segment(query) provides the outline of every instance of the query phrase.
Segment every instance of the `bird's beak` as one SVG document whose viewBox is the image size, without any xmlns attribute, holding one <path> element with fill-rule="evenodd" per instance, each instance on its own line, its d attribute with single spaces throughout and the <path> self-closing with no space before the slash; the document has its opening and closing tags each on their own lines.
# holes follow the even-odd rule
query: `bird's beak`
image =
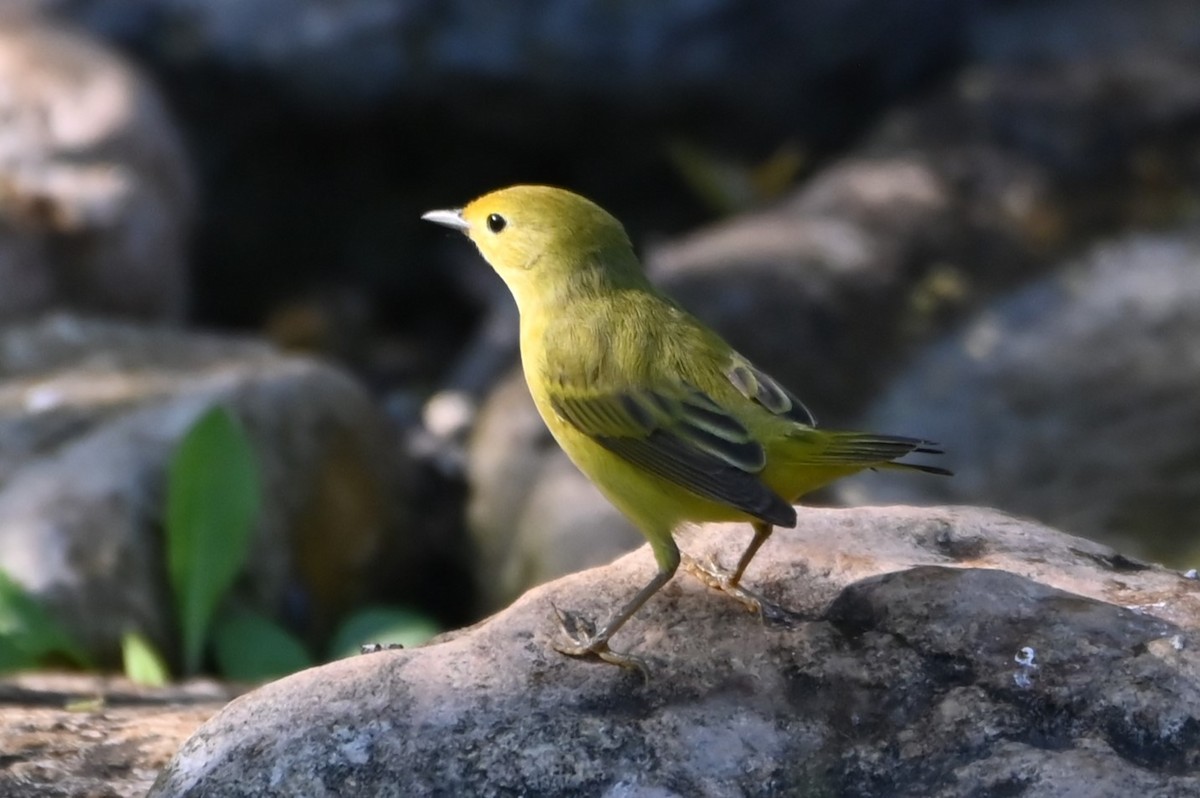
<svg viewBox="0 0 1200 798">
<path fill-rule="evenodd" d="M 428 221 L 465 233 L 470 229 L 470 225 L 462 216 L 461 209 L 454 209 L 450 210 L 435 210 L 424 213 L 421 218 Z"/>
</svg>

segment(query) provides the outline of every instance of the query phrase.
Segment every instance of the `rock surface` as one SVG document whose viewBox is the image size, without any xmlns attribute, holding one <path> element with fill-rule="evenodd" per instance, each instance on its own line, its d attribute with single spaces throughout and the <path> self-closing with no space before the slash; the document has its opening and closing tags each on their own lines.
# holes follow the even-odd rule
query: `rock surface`
<svg viewBox="0 0 1200 798">
<path fill-rule="evenodd" d="M 7 798 L 130 798 L 144 796 L 162 767 L 196 727 L 217 712 L 238 691 L 212 683 L 199 682 L 164 688 L 148 688 L 130 684 L 123 679 L 89 675 L 40 673 L 0 677 L 0 749 L 5 753 L 0 768 L 0 793 Z"/>
<path fill-rule="evenodd" d="M 308 614 L 287 620 L 312 631 L 329 622 L 367 587 L 399 523 L 403 491 L 398 488 L 395 454 L 386 447 L 385 423 L 363 389 L 343 372 L 312 360 L 284 356 L 260 342 L 56 315 L 37 323 L 0 330 L 0 567 L 25 587 L 102 662 L 114 662 L 122 633 L 138 628 L 164 650 L 172 650 L 173 603 L 166 591 L 162 532 L 167 464 L 178 441 L 194 421 L 216 404 L 228 408 L 244 426 L 255 450 L 262 489 L 261 509 L 239 597 L 272 617 L 300 597 Z"/>
<path fill-rule="evenodd" d="M 1112 231 L 1145 224 L 1184 226 L 1194 220 L 1198 170 L 1193 148 L 1200 133 L 1200 70 L 1194 57 L 1143 56 L 1108 61 L 976 66 L 937 92 L 887 115 L 858 147 L 811 178 L 787 200 L 768 209 L 741 214 L 647 250 L 646 268 L 669 292 L 807 402 L 823 421 L 845 425 L 929 338 L 997 294 L 1052 270 L 1065 258 Z"/>
<path fill-rule="evenodd" d="M 1188 796 L 1200 789 L 1200 582 L 1124 558 L 1110 549 L 999 513 L 971 508 L 892 508 L 802 511 L 799 529 L 777 531 L 748 572 L 748 584 L 797 614 L 790 623 L 765 625 L 689 578 L 679 577 L 654 598 L 613 643 L 651 658 L 651 676 L 560 656 L 548 647 L 556 632 L 550 604 L 602 617 L 643 583 L 654 569 L 648 547 L 601 568 L 536 588 L 498 616 L 417 649 L 367 655 L 293 675 L 239 698 L 197 731 L 160 775 L 151 796 L 414 795 L 458 794 L 720 796 L 815 795 L 896 796 Z M 744 527 L 701 527 L 683 541 L 686 550 L 732 562 L 749 536 Z"/>
<path fill-rule="evenodd" d="M 121 0 L 50 0 L 47 4 L 94 28 L 130 41 L 179 66 L 200 60 L 280 85 L 298 99 L 320 106 L 362 106 L 390 97 L 425 98 L 439 92 L 463 112 L 496 116 L 496 111 L 470 108 L 467 98 L 498 84 L 514 85 L 555 98 L 583 97 L 660 114 L 698 106 L 742 115 L 780 111 L 801 102 L 865 50 L 874 53 L 870 65 L 859 65 L 863 81 L 890 93 L 913 80 L 941 58 L 960 30 L 955 0 L 936 0 L 917 10 L 900 10 L 883 1 L 863 0 L 846 6 L 815 2 L 765 2 L 751 8 L 730 0 L 672 0 L 652 7 L 630 2 L 578 2 L 567 5 L 539 0 L 511 3 L 500 12 L 486 2 L 463 0 L 434 4 L 365 0 L 332 4 L 318 0 L 247 0 L 234 4 L 204 0 L 153 0 L 132 13 Z M 518 114 L 500 114 L 506 125 L 521 124 Z M 755 79 L 764 73 L 776 76 L 769 82 Z M 866 15 L 874 24 L 859 24 Z"/>
<path fill-rule="evenodd" d="M 185 251 L 193 213 L 193 187 L 180 136 L 160 96 L 141 70 L 83 34 L 24 17 L 11 16 L 0 10 L 0 230 L 0 321 L 29 317 L 46 310 L 63 308 L 152 319 L 181 320 L 188 299 Z"/>
<path fill-rule="evenodd" d="M 1029 515 L 1073 533 L 1108 542 L 1138 556 L 1171 560 L 1185 568 L 1200 565 L 1200 441 L 1190 431 L 1200 427 L 1200 230 L 1183 230 L 1173 233 L 1131 235 L 1096 247 L 1043 279 L 989 304 L 958 332 L 922 354 L 867 414 L 861 425 L 879 429 L 901 428 L 943 444 L 956 477 L 949 480 L 905 480 L 875 473 L 842 483 L 834 490 L 848 503 L 986 503 Z"/>
</svg>

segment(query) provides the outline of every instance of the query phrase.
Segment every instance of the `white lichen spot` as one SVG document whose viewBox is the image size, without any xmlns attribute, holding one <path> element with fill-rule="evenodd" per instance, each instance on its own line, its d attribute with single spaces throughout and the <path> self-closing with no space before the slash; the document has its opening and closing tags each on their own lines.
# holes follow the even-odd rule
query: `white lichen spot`
<svg viewBox="0 0 1200 798">
<path fill-rule="evenodd" d="M 1013 676 L 1014 683 L 1020 688 L 1027 689 L 1033 686 L 1033 675 L 1039 667 L 1036 661 L 1036 651 L 1033 647 L 1025 646 L 1018 650 L 1013 661 L 1019 666 Z"/>
<path fill-rule="evenodd" d="M 1164 600 L 1152 603 L 1136 605 L 1126 605 L 1125 608 L 1138 614 L 1146 614 L 1153 610 L 1167 608 L 1167 602 Z"/>
<path fill-rule="evenodd" d="M 356 730 L 341 728 L 335 728 L 331 735 L 337 745 L 337 750 L 347 763 L 363 766 L 369 762 L 374 736 L 370 728 Z"/>
<path fill-rule="evenodd" d="M 1170 638 L 1170 640 L 1172 647 L 1175 651 L 1182 651 L 1186 646 L 1186 642 L 1184 636 L 1181 634 L 1176 634 Z"/>
</svg>

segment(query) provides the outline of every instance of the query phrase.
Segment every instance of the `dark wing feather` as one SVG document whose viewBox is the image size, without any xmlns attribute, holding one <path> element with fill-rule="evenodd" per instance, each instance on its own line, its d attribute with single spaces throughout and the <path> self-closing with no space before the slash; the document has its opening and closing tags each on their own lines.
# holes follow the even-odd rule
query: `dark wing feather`
<svg viewBox="0 0 1200 798">
<path fill-rule="evenodd" d="M 795 509 L 763 483 L 757 475 L 765 465 L 765 453 L 761 445 L 751 437 L 745 427 L 702 392 L 687 387 L 676 396 L 646 390 L 584 396 L 550 395 L 553 410 L 562 418 L 608 450 L 643 469 L 704 498 L 738 509 L 764 521 L 781 526 L 795 526 Z"/>
<path fill-rule="evenodd" d="M 935 442 L 898 436 L 835 432 L 816 433 L 816 419 L 798 398 L 768 375 L 736 353 L 725 373 L 731 384 L 744 396 L 773 414 L 798 423 L 788 434 L 797 440 L 809 436 L 813 444 L 802 460 L 794 457 L 791 462 L 803 462 L 813 466 L 854 466 L 869 467 L 882 466 L 904 468 L 940 475 L 951 475 L 947 469 L 920 464 L 894 462 L 899 458 L 911 453 L 926 454 L 943 454 Z"/>
</svg>

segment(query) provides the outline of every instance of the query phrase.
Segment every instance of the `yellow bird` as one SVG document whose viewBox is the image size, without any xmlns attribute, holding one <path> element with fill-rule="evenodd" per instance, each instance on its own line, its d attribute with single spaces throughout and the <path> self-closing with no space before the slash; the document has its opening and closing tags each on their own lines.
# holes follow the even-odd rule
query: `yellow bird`
<svg viewBox="0 0 1200 798">
<path fill-rule="evenodd" d="M 645 670 L 640 658 L 609 649 L 609 640 L 634 613 L 674 575 L 682 559 L 672 533 L 687 522 L 742 521 L 751 523 L 755 535 L 731 572 L 687 561 L 689 571 L 762 612 L 763 601 L 740 585 L 745 569 L 776 526 L 795 527 L 798 518 L 793 504 L 800 497 L 835 480 L 868 468 L 899 468 L 949 475 L 945 469 L 895 461 L 910 453 L 941 453 L 932 442 L 912 438 L 817 429 L 812 415 L 796 397 L 648 281 L 620 222 L 589 199 L 559 188 L 521 184 L 486 194 L 460 209 L 428 211 L 422 218 L 465 233 L 510 289 L 520 312 L 520 350 L 525 377 L 537 408 L 556 440 L 574 463 L 647 537 L 659 566 L 656 575 L 601 628 L 571 613 L 557 613 L 569 642 L 554 645 L 562 654 L 593 657 Z"/>
</svg>

